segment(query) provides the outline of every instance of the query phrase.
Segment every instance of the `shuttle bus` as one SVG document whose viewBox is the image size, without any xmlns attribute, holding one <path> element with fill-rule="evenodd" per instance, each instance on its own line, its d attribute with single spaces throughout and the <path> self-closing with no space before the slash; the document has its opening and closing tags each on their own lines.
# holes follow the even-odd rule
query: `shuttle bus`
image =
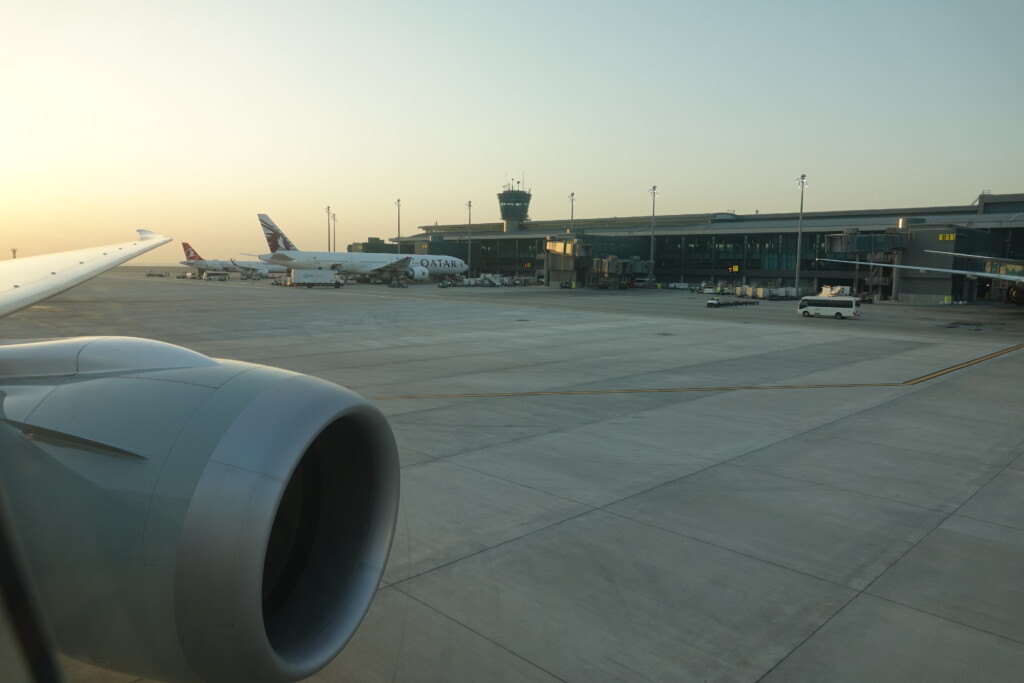
<svg viewBox="0 0 1024 683">
<path fill-rule="evenodd" d="M 819 316 L 826 316 L 840 319 L 859 316 L 860 312 L 860 301 L 857 297 L 845 296 L 808 296 L 800 298 L 798 310 L 804 317 Z"/>
</svg>

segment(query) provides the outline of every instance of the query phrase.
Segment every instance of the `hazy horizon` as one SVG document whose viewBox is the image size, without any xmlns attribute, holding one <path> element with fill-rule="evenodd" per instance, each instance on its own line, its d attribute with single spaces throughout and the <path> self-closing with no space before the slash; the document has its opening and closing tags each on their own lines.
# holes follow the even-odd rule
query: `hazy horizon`
<svg viewBox="0 0 1024 683">
<path fill-rule="evenodd" d="M 255 214 L 268 213 L 301 248 L 325 248 L 328 204 L 337 216 L 337 245 L 396 235 L 396 199 L 401 199 L 403 236 L 423 225 L 465 223 L 470 199 L 475 223 L 498 221 L 497 194 L 505 183 L 525 177 L 535 221 L 568 218 L 570 192 L 576 192 L 576 218 L 648 215 L 650 186 L 659 186 L 658 214 L 788 212 L 798 208 L 797 175 L 808 174 L 807 211 L 969 204 L 982 192 L 1023 192 L 1024 49 L 1017 35 L 1024 7 L 1011 2 L 889 3 L 870 1 L 851 7 L 796 2 L 688 4 L 659 1 L 638 6 L 615 2 L 519 2 L 514 5 L 441 0 L 435 3 L 125 2 L 25 4 L 12 9 L 2 32 L 9 63 L 0 75 L 6 97 L 1 259 L 17 246 L 19 256 L 131 240 L 139 227 L 174 237 L 174 242 L 142 257 L 140 264 L 181 261 L 180 241 L 188 241 L 206 258 L 228 258 L 266 250 Z"/>
</svg>

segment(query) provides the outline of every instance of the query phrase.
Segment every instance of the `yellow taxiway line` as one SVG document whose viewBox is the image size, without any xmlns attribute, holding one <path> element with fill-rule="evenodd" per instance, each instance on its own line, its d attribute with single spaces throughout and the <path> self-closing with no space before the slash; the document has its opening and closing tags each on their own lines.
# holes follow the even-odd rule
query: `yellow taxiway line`
<svg viewBox="0 0 1024 683">
<path fill-rule="evenodd" d="M 371 398 L 375 400 L 457 399 L 470 398 L 490 398 L 544 396 L 599 395 L 624 394 L 707 392 L 771 390 L 802 389 L 825 389 L 875 387 L 902 387 L 916 385 L 1024 348 L 1024 344 L 1018 344 L 969 361 L 945 368 L 917 378 L 900 382 L 877 383 L 827 384 L 703 387 L 677 388 L 617 389 L 589 390 L 539 391 L 477 393 L 376 396 Z"/>
</svg>

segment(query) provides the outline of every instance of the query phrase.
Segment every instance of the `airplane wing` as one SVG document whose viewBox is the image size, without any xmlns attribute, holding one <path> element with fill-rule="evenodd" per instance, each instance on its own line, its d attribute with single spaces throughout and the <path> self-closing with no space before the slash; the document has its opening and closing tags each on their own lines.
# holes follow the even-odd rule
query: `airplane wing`
<svg viewBox="0 0 1024 683">
<path fill-rule="evenodd" d="M 172 238 L 159 235 L 147 230 L 138 230 L 140 236 L 138 240 L 131 242 L 16 259 L 0 261 L 0 317 L 10 314 L 61 293 L 137 256 L 170 242 Z"/>
<path fill-rule="evenodd" d="M 241 272 L 267 274 L 267 266 L 253 266 L 238 262 L 235 258 L 231 258 L 230 261 L 233 266 Z"/>
<path fill-rule="evenodd" d="M 863 261 L 859 262 L 844 260 L 819 258 L 818 261 L 842 263 L 869 266 L 880 266 L 922 272 L 937 272 L 987 278 L 992 279 L 1005 280 L 1013 282 L 1024 282 L 1024 274 L 1014 274 L 994 273 L 955 269 L 889 264 Z M 1000 259 L 987 258 L 991 261 Z M 954 254 L 958 256 L 966 256 L 961 254 Z"/>
<path fill-rule="evenodd" d="M 403 272 L 409 269 L 412 262 L 412 256 L 408 256 L 373 270 L 372 272 L 384 273 Z"/>
<path fill-rule="evenodd" d="M 286 254 L 279 252 L 275 252 L 271 254 L 263 254 L 258 256 L 262 261 L 288 266 L 296 260 L 292 257 Z"/>
<path fill-rule="evenodd" d="M 982 270 L 960 270 L 956 268 L 936 268 L 931 266 L 909 265 L 897 265 L 893 263 L 874 263 L 870 261 L 846 261 L 836 258 L 820 258 L 815 260 L 833 263 L 850 263 L 856 265 L 880 265 L 886 268 L 898 268 L 902 270 L 915 270 L 921 272 L 946 272 L 956 275 L 967 275 L 973 278 L 987 278 L 991 280 L 1005 280 L 1012 283 L 1024 283 L 1024 273 L 1000 272 L 986 272 Z M 942 254 L 946 256 L 955 256 L 959 258 L 966 258 L 993 263 L 1000 263 L 1024 266 L 1024 261 L 1020 261 L 1010 258 L 1002 258 L 995 256 L 980 256 L 976 254 L 961 254 L 949 251 L 936 251 L 932 249 L 925 249 L 930 254 Z"/>
<path fill-rule="evenodd" d="M 950 252 L 931 250 L 925 250 L 929 253 L 948 255 L 956 257 L 979 260 L 1003 264 L 1024 266 L 1024 261 L 1020 260 L 998 257 L 983 256 L 979 255 Z"/>
</svg>

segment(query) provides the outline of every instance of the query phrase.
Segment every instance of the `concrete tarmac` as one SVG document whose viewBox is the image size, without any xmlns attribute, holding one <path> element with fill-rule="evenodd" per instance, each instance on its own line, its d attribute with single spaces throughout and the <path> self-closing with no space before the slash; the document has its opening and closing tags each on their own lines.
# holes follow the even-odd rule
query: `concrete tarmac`
<svg viewBox="0 0 1024 683">
<path fill-rule="evenodd" d="M 368 285 L 306 290 L 235 281 L 221 283 L 145 278 L 140 268 L 122 268 L 0 323 L 4 339 L 113 334 L 157 338 L 211 355 L 273 365 L 327 378 L 371 398 L 389 417 L 401 451 L 402 491 L 399 527 L 383 584 L 359 632 L 338 658 L 310 681 L 965 681 L 1024 680 L 1024 348 L 1024 310 L 1008 305 L 937 306 L 867 305 L 857 320 L 802 319 L 793 301 L 707 310 L 704 296 L 668 290 L 598 291 L 537 288 L 441 289 L 426 284 L 399 289 Z M 70 681 L 134 681 L 67 660 Z"/>
</svg>

